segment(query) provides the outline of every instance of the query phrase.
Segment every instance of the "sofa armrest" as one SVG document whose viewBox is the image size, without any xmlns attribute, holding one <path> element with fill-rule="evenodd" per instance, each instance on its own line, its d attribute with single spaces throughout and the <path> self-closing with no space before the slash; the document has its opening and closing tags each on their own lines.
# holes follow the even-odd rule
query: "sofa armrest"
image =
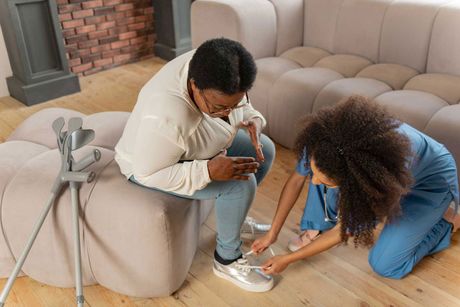
<svg viewBox="0 0 460 307">
<path fill-rule="evenodd" d="M 191 24 L 192 44 L 193 48 L 197 48 L 200 44 L 209 39 L 219 37 L 224 37 L 238 41 L 243 44 L 254 57 L 255 59 L 266 57 L 275 56 L 276 52 L 276 14 L 272 3 L 267 0 L 251 0 L 250 2 L 246 0 L 199 0 L 192 3 L 191 12 Z"/>
</svg>

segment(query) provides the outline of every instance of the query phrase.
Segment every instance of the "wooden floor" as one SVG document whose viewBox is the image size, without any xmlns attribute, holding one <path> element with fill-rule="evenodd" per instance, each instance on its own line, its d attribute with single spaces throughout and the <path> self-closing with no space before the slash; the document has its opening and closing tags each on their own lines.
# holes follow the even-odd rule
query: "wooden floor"
<svg viewBox="0 0 460 307">
<path fill-rule="evenodd" d="M 215 219 L 212 213 L 201 231 L 200 244 L 189 273 L 182 287 L 171 297 L 144 299 L 120 295 L 101 286 L 84 287 L 84 294 L 87 301 L 86 306 L 254 306 L 460 306 L 460 237 L 459 232 L 454 236 L 452 246 L 447 250 L 424 259 L 410 275 L 402 280 L 394 280 L 382 278 L 373 273 L 367 262 L 367 250 L 343 246 L 337 247 L 322 254 L 292 265 L 280 276 L 276 278 L 276 287 L 268 293 L 256 294 L 245 292 L 214 276 L 211 269 L 212 257 L 215 244 Z M 83 92 L 31 107 L 26 107 L 10 97 L 0 98 L 0 142 L 4 141 L 20 122 L 40 109 L 55 106 L 70 108 L 87 114 L 109 110 L 130 111 L 135 103 L 138 92 L 142 85 L 162 67 L 163 61 L 154 58 L 145 61 L 124 66 L 80 79 Z M 7 307 L 20 306 L 33 307 L 46 306 L 53 307 L 74 306 L 74 288 L 66 289 L 51 287 L 26 277 L 19 277 L 16 282 L 7 302 Z M 257 197 L 250 214 L 255 217 L 266 222 L 270 222 L 276 208 L 278 198 L 283 185 L 295 164 L 295 158 L 292 152 L 278 146 L 277 158 L 272 170 L 257 192 Z M 274 248 L 277 254 L 287 253 L 286 246 L 289 238 L 297 233 L 306 193 L 304 190 Z M 247 239 L 244 246 L 247 250 L 251 241 Z M 0 287 L 4 286 L 6 279 L 0 281 Z"/>
</svg>

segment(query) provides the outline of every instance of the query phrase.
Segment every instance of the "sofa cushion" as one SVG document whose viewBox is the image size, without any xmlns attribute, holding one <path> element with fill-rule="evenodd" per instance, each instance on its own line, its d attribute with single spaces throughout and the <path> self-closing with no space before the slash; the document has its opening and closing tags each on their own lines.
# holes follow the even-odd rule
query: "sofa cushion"
<svg viewBox="0 0 460 307">
<path fill-rule="evenodd" d="M 275 141 L 284 146 L 289 147 L 293 146 L 298 126 L 299 119 L 303 116 L 311 113 L 314 100 L 321 89 L 329 83 L 335 80 L 344 78 L 336 71 L 324 68 L 313 67 L 293 70 L 282 75 L 275 83 L 270 92 L 268 107 L 268 113 L 269 131 L 270 135 Z"/>
<path fill-rule="evenodd" d="M 358 56 L 352 55 L 338 54 L 324 57 L 317 62 L 313 67 L 318 67 L 327 68 L 335 71 L 348 78 L 353 77 L 359 72 L 366 67 L 372 64 L 368 59 Z"/>
<path fill-rule="evenodd" d="M 419 91 L 405 90 L 400 90 L 398 91 L 393 91 L 385 93 L 375 98 L 374 101 L 387 107 L 387 108 L 394 116 L 411 125 L 417 129 L 423 131 L 433 115 L 441 109 L 448 105 L 445 101 L 438 97 L 429 93 Z"/>
<path fill-rule="evenodd" d="M 291 49 L 290 49 L 279 56 L 282 58 L 288 59 L 298 64 L 303 67 L 311 67 L 321 59 L 332 54 L 322 49 L 313 47 L 296 47 Z"/>
<path fill-rule="evenodd" d="M 419 73 L 414 69 L 406 66 L 395 64 L 375 64 L 366 67 L 355 76 L 358 78 L 370 78 L 378 80 L 385 83 L 395 90 L 402 89 L 409 79 L 410 79 Z"/>
<path fill-rule="evenodd" d="M 22 141 L 13 141 L 6 143 L 0 143 L 0 195 L 3 195 L 6 188 L 9 183 L 19 170 L 28 160 L 49 150 L 49 148 L 38 144 Z M 5 277 L 9 275 L 14 267 L 15 263 L 12 257 L 10 247 L 3 235 L 0 235 L 0 276 Z M 2 205 L 2 200 L 0 197 L 0 210 L 3 210 Z M 2 233 L 4 232 L 3 223 L 2 225 Z"/>
<path fill-rule="evenodd" d="M 408 90 L 417 90 L 427 92 L 437 96 L 448 102 L 450 104 L 457 104 L 460 100 L 460 76 L 449 75 L 443 74 L 422 74 L 415 77 L 408 81 L 404 88 Z"/>
<path fill-rule="evenodd" d="M 3 194 L 4 190 L 9 182 L 12 180 L 15 175 L 26 162 L 32 158 L 43 153 L 44 152 L 49 150 L 49 148 L 45 146 L 25 141 L 11 141 L 7 143 L 0 143 L 0 194 Z"/>
<path fill-rule="evenodd" d="M 315 100 L 312 111 L 316 112 L 320 109 L 326 107 L 333 106 L 344 98 L 354 95 L 362 95 L 371 98 L 371 99 L 383 93 L 391 91 L 391 88 L 386 84 L 377 80 L 365 78 L 347 78 L 333 81 L 328 84 L 320 91 Z"/>
</svg>

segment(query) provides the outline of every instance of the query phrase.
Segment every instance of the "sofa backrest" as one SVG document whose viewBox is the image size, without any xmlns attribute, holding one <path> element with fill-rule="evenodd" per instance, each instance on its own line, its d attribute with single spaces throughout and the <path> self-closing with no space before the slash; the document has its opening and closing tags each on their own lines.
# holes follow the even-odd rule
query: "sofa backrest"
<svg viewBox="0 0 460 307">
<path fill-rule="evenodd" d="M 334 48 L 334 40 L 338 16 L 343 0 L 330 0 L 326 1 L 320 0 L 306 0 L 304 4 L 304 46 L 312 46 L 320 48 L 332 53 Z"/>
<path fill-rule="evenodd" d="M 380 36 L 382 25 L 386 11 L 392 0 L 344 0 L 340 8 L 337 20 L 334 41 L 334 46 L 333 53 L 338 54 L 350 54 L 363 56 L 374 63 L 378 61 Z"/>
<path fill-rule="evenodd" d="M 426 0 L 420 1 L 408 0 L 392 2 L 386 13 L 382 28 L 379 62 L 386 63 L 393 63 L 408 66 L 420 72 L 426 72 L 426 65 L 430 42 L 432 27 L 441 5 L 442 5 L 452 0 Z"/>
<path fill-rule="evenodd" d="M 427 63 L 427 73 L 443 73 L 455 75 L 460 75 L 460 1 L 451 1 L 440 8 L 433 25 Z"/>
<path fill-rule="evenodd" d="M 304 0 L 270 0 L 274 8 L 276 16 L 276 55 L 279 55 L 291 48 L 301 46 L 303 42 L 304 7 Z"/>
<path fill-rule="evenodd" d="M 410 67 L 422 73 L 427 72 L 446 73 L 460 76 L 460 19 L 460 4 L 458 0 L 304 0 L 304 16 L 303 45 L 321 48 L 335 54 L 350 54 L 364 57 L 375 63 L 389 63 L 398 64 Z"/>
</svg>

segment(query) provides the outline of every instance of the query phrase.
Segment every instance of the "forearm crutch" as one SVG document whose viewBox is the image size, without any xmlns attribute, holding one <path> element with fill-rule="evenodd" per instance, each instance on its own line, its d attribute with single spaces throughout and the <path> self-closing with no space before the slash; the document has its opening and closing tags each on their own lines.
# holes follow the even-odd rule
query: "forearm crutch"
<svg viewBox="0 0 460 307">
<path fill-rule="evenodd" d="M 85 182 L 89 183 L 93 181 L 95 177 L 95 172 L 83 172 L 83 170 L 100 159 L 101 155 L 100 151 L 96 149 L 81 160 L 76 162 L 72 156 L 72 151 L 79 149 L 91 142 L 94 138 L 95 134 L 93 130 L 87 129 L 82 129 L 82 118 L 71 118 L 68 123 L 68 131 L 61 131 L 65 123 L 64 119 L 60 117 L 53 122 L 52 127 L 56 134 L 58 146 L 61 157 L 61 168 L 57 177 L 51 190 L 51 194 L 47 203 L 34 226 L 32 233 L 11 274 L 0 296 L 0 307 L 4 306 L 8 295 L 25 261 L 42 226 L 44 221 L 61 190 L 64 185 L 68 183 L 70 187 L 71 195 L 73 226 L 75 272 L 76 294 L 77 307 L 83 307 L 84 301 L 82 280 L 81 265 L 80 237 L 79 230 L 79 184 Z"/>
</svg>

